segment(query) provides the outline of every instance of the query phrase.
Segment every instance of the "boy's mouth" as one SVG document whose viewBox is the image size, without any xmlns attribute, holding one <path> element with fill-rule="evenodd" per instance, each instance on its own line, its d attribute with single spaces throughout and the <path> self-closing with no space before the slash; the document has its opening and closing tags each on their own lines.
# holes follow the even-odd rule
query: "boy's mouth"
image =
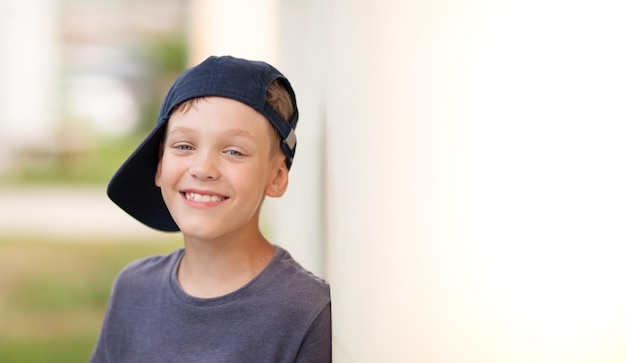
<svg viewBox="0 0 626 363">
<path fill-rule="evenodd" d="M 197 193 L 189 192 L 183 192 L 185 199 L 190 201 L 207 203 L 210 202 L 219 202 L 224 200 L 228 198 L 225 197 L 216 195 L 206 195 Z"/>
</svg>

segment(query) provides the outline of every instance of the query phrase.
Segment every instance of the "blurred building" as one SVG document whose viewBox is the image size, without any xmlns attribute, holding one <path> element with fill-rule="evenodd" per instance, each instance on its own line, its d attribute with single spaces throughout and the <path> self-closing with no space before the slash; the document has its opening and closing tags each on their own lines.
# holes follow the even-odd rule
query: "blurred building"
<svg viewBox="0 0 626 363">
<path fill-rule="evenodd" d="M 53 158 L 60 154 L 78 152 L 89 147 L 95 136 L 120 135 L 135 129 L 148 112 L 153 98 L 164 87 L 157 82 L 173 67 L 167 62 L 175 62 L 174 71 L 179 70 L 186 42 L 186 1 L 166 0 L 136 0 L 120 1 L 98 0 L 4 0 L 0 6 L 0 77 L 0 175 L 17 162 L 33 159 Z"/>
</svg>

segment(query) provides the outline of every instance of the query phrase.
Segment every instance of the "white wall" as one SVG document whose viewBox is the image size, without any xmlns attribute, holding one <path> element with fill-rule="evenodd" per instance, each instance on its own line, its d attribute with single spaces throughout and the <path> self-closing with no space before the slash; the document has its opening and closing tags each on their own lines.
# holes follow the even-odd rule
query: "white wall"
<svg viewBox="0 0 626 363">
<path fill-rule="evenodd" d="M 626 276 L 626 197 L 625 144 L 626 49 L 624 43 L 626 9 L 622 2 L 610 1 L 398 1 L 343 0 L 329 2 L 330 66 L 327 90 L 327 210 L 329 279 L 333 289 L 334 349 L 336 362 L 622 362 L 626 360 L 626 290 L 622 286 Z"/>
<path fill-rule="evenodd" d="M 189 30 L 191 46 L 190 51 L 190 61 L 193 66 L 200 62 L 210 55 L 231 55 L 246 58 L 264 60 L 273 64 L 279 61 L 279 29 L 277 25 L 280 13 L 277 4 L 278 0 L 190 0 L 190 14 Z"/>
</svg>

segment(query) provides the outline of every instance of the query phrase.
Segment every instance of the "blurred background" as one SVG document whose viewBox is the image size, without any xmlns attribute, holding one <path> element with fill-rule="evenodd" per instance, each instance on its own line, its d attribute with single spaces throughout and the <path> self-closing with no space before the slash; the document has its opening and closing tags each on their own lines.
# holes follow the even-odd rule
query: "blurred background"
<svg viewBox="0 0 626 363">
<path fill-rule="evenodd" d="M 165 253 L 182 246 L 179 235 L 156 232 L 137 223 L 105 198 L 107 180 L 153 125 L 162 99 L 178 72 L 214 53 L 269 61 L 286 74 L 296 91 L 301 114 L 297 132 L 299 145 L 286 196 L 265 202 L 262 226 L 272 241 L 287 248 L 305 267 L 328 280 L 332 285 L 334 358 L 335 362 L 589 362 L 616 363 L 626 361 L 626 166 L 626 67 L 626 4 L 617 0 L 572 1 L 556 0 L 387 0 L 1 0 L 0 15 L 0 362 L 86 362 L 97 337 L 112 281 L 123 266 L 137 257 Z"/>
</svg>

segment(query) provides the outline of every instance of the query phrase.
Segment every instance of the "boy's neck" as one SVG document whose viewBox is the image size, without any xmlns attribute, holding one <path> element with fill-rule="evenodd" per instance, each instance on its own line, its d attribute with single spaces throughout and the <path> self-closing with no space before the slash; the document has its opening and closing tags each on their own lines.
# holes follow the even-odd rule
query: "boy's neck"
<svg viewBox="0 0 626 363">
<path fill-rule="evenodd" d="M 204 241 L 185 238 L 185 253 L 179 265 L 177 276 L 179 284 L 186 293 L 192 296 L 202 298 L 212 298 L 222 296 L 241 288 L 255 277 L 268 265 L 274 254 L 274 247 L 259 232 L 254 236 L 236 241 L 229 240 L 211 241 Z"/>
</svg>

